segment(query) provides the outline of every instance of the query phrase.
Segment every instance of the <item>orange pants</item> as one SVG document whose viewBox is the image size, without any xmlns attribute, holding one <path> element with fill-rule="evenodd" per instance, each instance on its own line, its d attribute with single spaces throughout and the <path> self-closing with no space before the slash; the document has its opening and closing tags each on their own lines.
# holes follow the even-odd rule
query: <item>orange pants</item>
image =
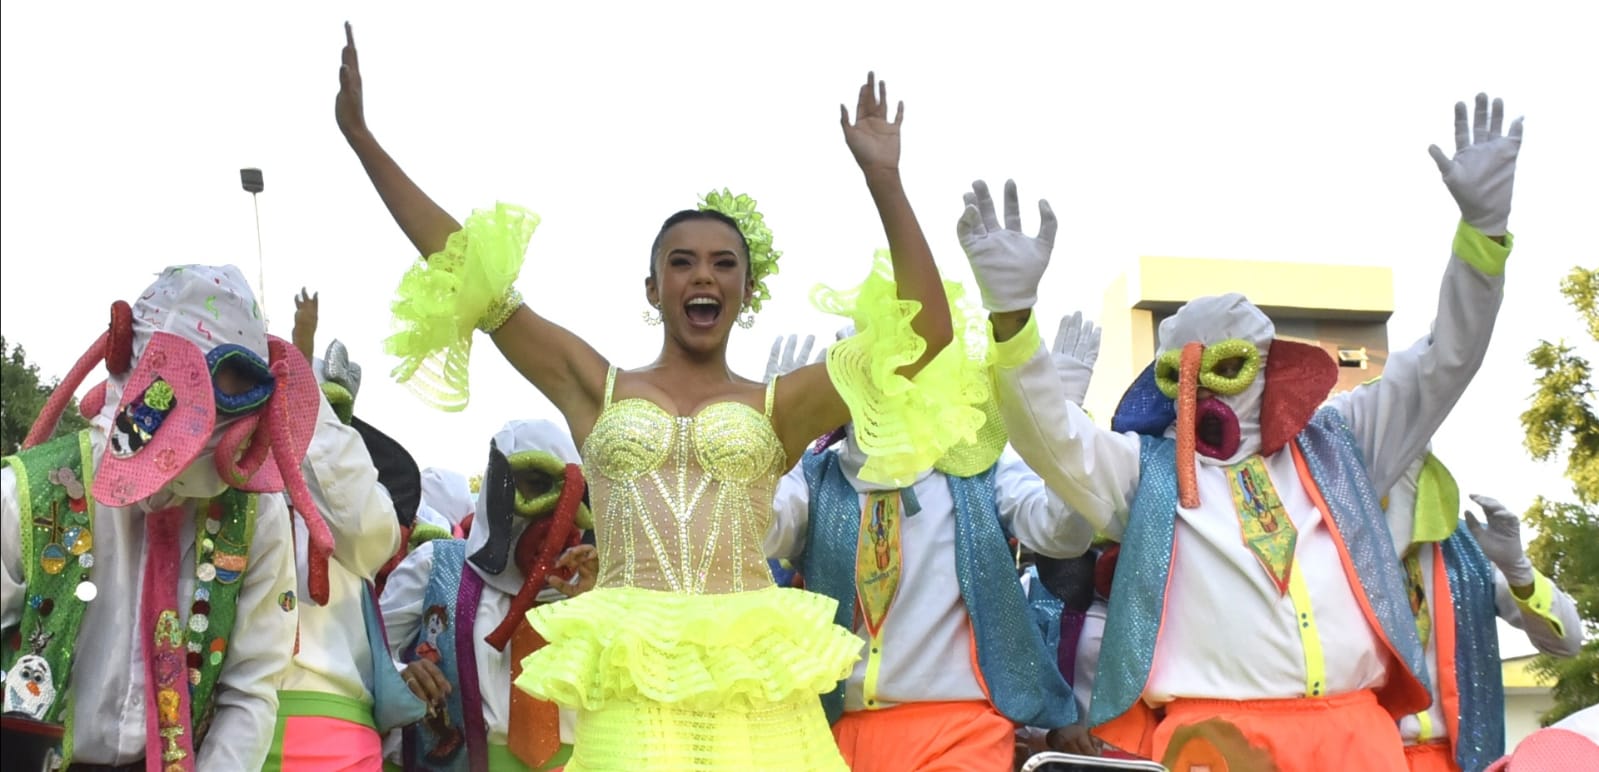
<svg viewBox="0 0 1599 772">
<path fill-rule="evenodd" d="M 1265 752 L 1274 761 L 1279 772 L 1318 772 L 1331 769 L 1362 770 L 1366 772 L 1407 772 L 1405 753 L 1395 720 L 1378 703 L 1373 692 L 1363 691 L 1323 698 L 1238 701 L 1198 699 L 1179 699 L 1167 705 L 1165 717 L 1154 730 L 1155 759 L 1163 759 L 1174 732 L 1182 727 L 1215 719 L 1236 726 L 1250 746 Z M 1172 766 L 1173 772 L 1183 772 L 1185 765 Z"/>
<path fill-rule="evenodd" d="M 1439 740 L 1404 747 L 1405 757 L 1411 772 L 1462 772 L 1454 755 L 1452 743 L 1446 740 Z"/>
<path fill-rule="evenodd" d="M 955 702 L 908 703 L 882 710 L 847 712 L 832 728 L 841 752 L 852 772 L 1007 772 L 1014 768 L 1015 746 L 1015 725 L 986 702 Z"/>
</svg>

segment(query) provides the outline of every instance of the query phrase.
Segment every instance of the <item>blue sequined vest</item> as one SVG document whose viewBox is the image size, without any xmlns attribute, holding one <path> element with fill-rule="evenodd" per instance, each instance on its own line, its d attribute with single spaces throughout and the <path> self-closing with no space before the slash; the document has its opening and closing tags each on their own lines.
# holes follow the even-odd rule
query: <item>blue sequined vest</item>
<svg viewBox="0 0 1599 772">
<path fill-rule="evenodd" d="M 452 686 L 442 715 L 432 715 L 405 730 L 406 769 L 466 772 L 474 768 L 466 739 L 468 728 L 459 668 L 458 628 L 464 616 L 469 626 L 476 613 L 476 608 L 467 609 L 463 616 L 458 608 L 465 561 L 465 541 L 457 539 L 437 539 L 432 541 L 433 563 L 424 596 L 423 617 L 416 640 L 409 643 L 405 650 L 405 661 L 410 662 L 425 656 L 433 660 Z M 430 644 L 427 638 L 429 625 L 442 621 L 443 629 Z M 476 656 L 469 647 L 463 654 L 467 657 Z"/>
<path fill-rule="evenodd" d="M 1070 725 L 1078 719 L 1074 696 L 1055 666 L 1055 659 L 1033 622 L 997 513 L 992 469 L 972 477 L 948 477 L 956 514 L 955 566 L 962 597 L 969 616 L 977 650 L 978 667 L 995 709 L 1018 724 L 1052 728 Z M 856 597 L 855 568 L 861 512 L 860 497 L 841 469 L 836 452 L 807 455 L 803 462 L 810 493 L 809 526 L 801 566 L 807 589 L 838 601 L 835 623 L 850 629 Z M 822 698 L 829 721 L 837 721 L 843 712 L 844 682 Z"/>
<path fill-rule="evenodd" d="M 1090 726 L 1097 726 L 1122 716 L 1142 697 L 1153 663 L 1157 638 L 1163 616 L 1174 541 L 1177 504 L 1175 442 L 1169 438 L 1141 436 L 1140 481 L 1134 497 L 1117 564 L 1090 711 Z M 1295 439 L 1312 477 L 1325 500 L 1381 631 L 1411 675 L 1425 687 L 1428 682 L 1425 661 L 1392 539 L 1354 439 L 1341 414 L 1334 408 L 1321 408 Z"/>
<path fill-rule="evenodd" d="M 1458 736 L 1452 737 L 1457 761 L 1464 772 L 1479 772 L 1504 754 L 1505 740 L 1504 692 L 1497 634 L 1497 611 L 1494 569 L 1467 528 L 1460 527 L 1451 537 L 1440 543 L 1455 617 L 1455 671 L 1459 702 Z"/>
<path fill-rule="evenodd" d="M 1030 580 L 1026 595 L 1029 610 L 1032 620 L 1039 630 L 1048 651 L 1054 651 L 1059 648 L 1061 636 L 1061 620 L 1064 610 L 1064 602 L 1053 594 L 1043 583 L 1036 568 L 1029 566 L 1028 573 Z"/>
</svg>

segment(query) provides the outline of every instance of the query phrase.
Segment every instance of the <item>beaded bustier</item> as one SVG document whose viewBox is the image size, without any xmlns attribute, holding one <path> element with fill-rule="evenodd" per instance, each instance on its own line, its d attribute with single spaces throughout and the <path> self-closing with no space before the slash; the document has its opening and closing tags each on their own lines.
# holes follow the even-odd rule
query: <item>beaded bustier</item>
<svg viewBox="0 0 1599 772">
<path fill-rule="evenodd" d="M 581 449 L 593 507 L 599 563 L 598 587 L 632 587 L 695 594 L 730 593 L 769 587 L 773 584 L 762 546 L 770 526 L 775 485 L 784 468 L 785 452 L 771 422 L 775 378 L 767 387 L 764 414 L 738 401 L 714 402 L 692 416 L 674 416 L 646 398 L 631 398 L 612 403 L 616 369 L 608 371 L 603 410 Z"/>
</svg>

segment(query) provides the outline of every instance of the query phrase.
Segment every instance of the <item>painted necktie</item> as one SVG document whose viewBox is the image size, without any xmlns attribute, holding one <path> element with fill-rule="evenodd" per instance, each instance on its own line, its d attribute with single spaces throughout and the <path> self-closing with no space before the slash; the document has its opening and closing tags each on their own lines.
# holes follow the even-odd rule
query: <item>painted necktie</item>
<svg viewBox="0 0 1599 772">
<path fill-rule="evenodd" d="M 164 772 L 191 772 L 195 767 L 185 628 L 180 622 L 177 603 L 177 573 L 182 557 L 180 542 L 181 525 L 185 514 L 181 507 L 173 507 L 146 515 L 146 552 L 141 603 L 141 629 L 145 634 L 145 690 L 147 725 L 146 769 Z"/>
<path fill-rule="evenodd" d="M 522 661 L 547 643 L 524 617 L 517 625 L 510 644 L 511 653 L 510 712 L 508 727 L 508 747 L 513 754 L 531 769 L 540 769 L 560 750 L 559 708 L 553 703 L 537 699 L 515 687 L 515 683 L 523 672 Z"/>
<path fill-rule="evenodd" d="M 1421 564 L 1419 557 L 1420 550 L 1413 546 L 1407 553 L 1404 562 L 1406 582 L 1412 611 L 1421 645 L 1424 649 L 1429 644 L 1432 625 L 1432 620 L 1427 600 Z"/>
<path fill-rule="evenodd" d="M 1297 530 L 1288 515 L 1268 474 L 1263 460 L 1257 455 L 1227 468 L 1227 474 L 1244 544 L 1251 551 L 1279 589 L 1279 594 L 1287 594 L 1297 540 Z"/>
<path fill-rule="evenodd" d="M 856 570 L 858 598 L 863 617 L 869 633 L 876 638 L 896 595 L 901 576 L 900 538 L 902 521 L 902 501 L 899 491 L 875 491 L 867 494 L 862 514 L 857 551 Z"/>
</svg>

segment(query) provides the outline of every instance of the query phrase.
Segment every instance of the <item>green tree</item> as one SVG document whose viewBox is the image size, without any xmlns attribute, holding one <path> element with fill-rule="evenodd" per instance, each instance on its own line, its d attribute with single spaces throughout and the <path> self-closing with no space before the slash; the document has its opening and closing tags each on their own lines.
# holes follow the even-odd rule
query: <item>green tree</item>
<svg viewBox="0 0 1599 772">
<path fill-rule="evenodd" d="M 1554 707 L 1540 718 L 1546 726 L 1578 710 L 1599 703 L 1599 418 L 1595 404 L 1595 384 L 1590 363 L 1564 342 L 1541 341 L 1527 359 L 1540 372 L 1530 406 L 1522 415 L 1526 447 L 1535 460 L 1549 460 L 1564 450 L 1568 452 L 1565 476 L 1572 484 L 1575 501 L 1554 501 L 1539 495 L 1524 519 L 1538 530 L 1528 552 L 1535 566 L 1574 598 L 1588 638 L 1578 657 L 1563 659 L 1540 655 L 1531 665 L 1531 672 L 1554 680 Z M 1575 268 L 1561 284 L 1561 291 L 1583 319 L 1589 337 L 1599 343 L 1599 271 Z"/>
<path fill-rule="evenodd" d="M 36 418 L 59 382 L 42 383 L 37 366 L 29 362 L 21 345 L 9 346 L 0 334 L 0 455 L 9 455 L 17 452 Z M 78 413 L 74 399 L 69 405 L 57 427 L 54 436 L 75 432 L 87 427 L 88 423 Z"/>
</svg>

